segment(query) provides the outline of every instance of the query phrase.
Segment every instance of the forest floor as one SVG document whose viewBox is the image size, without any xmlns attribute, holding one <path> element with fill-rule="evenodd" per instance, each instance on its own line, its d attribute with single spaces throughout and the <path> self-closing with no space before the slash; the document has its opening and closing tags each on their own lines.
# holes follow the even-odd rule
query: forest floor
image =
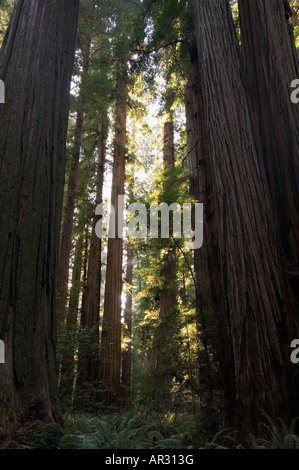
<svg viewBox="0 0 299 470">
<path fill-rule="evenodd" d="M 289 427 L 281 420 L 275 421 L 266 416 L 268 422 L 266 426 L 268 438 L 259 440 L 252 436 L 247 447 L 242 446 L 235 438 L 233 432 L 228 429 L 224 428 L 209 436 L 206 431 L 203 416 L 193 414 L 189 412 L 176 413 L 172 412 L 160 413 L 140 409 L 128 408 L 121 412 L 98 416 L 90 414 L 65 414 L 64 434 L 61 441 L 61 448 L 68 449 L 174 449 L 242 449 L 246 448 L 255 449 L 299 449 L 299 437 L 294 430 L 297 421 L 295 418 Z"/>
<path fill-rule="evenodd" d="M 202 445 L 196 420 L 192 414 L 186 413 L 165 413 L 167 414 L 145 412 L 143 410 L 128 409 L 124 411 L 100 416 L 94 416 L 90 414 L 69 414 L 65 415 L 64 434 L 62 441 L 62 448 L 97 449 L 178 449 L 197 448 Z"/>
<path fill-rule="evenodd" d="M 297 420 L 296 418 L 289 427 L 281 420 L 273 420 L 266 416 L 268 423 L 265 427 L 267 438 L 259 439 L 251 436 L 246 445 L 240 443 L 236 437 L 236 433 L 226 427 L 213 432 L 211 427 L 212 418 L 203 414 L 186 411 L 175 412 L 150 410 L 145 407 L 132 407 L 113 412 L 81 413 L 65 413 L 63 427 L 55 423 L 45 423 L 41 421 L 34 421 L 18 431 L 15 441 L 10 442 L 5 448 L 34 449 L 93 449 L 114 450 L 147 449 L 155 450 L 163 449 L 299 449 L 299 435 L 295 432 Z"/>
</svg>

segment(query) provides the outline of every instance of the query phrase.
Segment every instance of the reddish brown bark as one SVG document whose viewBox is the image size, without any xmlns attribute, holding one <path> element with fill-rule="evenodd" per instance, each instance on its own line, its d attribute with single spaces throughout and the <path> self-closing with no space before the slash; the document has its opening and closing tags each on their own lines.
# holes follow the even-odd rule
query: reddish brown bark
<svg viewBox="0 0 299 470">
<path fill-rule="evenodd" d="M 62 233 L 60 247 L 59 265 L 58 274 L 58 303 L 57 307 L 58 313 L 58 323 L 61 324 L 65 321 L 65 310 L 67 302 L 69 277 L 69 266 L 72 243 L 73 225 L 75 206 L 76 195 L 81 146 L 83 133 L 84 115 L 84 107 L 86 100 L 86 93 L 84 90 L 84 81 L 85 75 L 88 71 L 89 67 L 91 46 L 91 41 L 90 39 L 84 52 L 83 69 L 83 73 L 79 103 L 79 110 L 77 114 L 76 124 L 73 149 L 72 148 L 73 165 L 69 177 L 66 204 L 64 214 Z"/>
<path fill-rule="evenodd" d="M 115 238 L 109 238 L 108 245 L 106 279 L 101 343 L 100 358 L 100 378 L 103 388 L 106 390 L 105 395 L 108 403 L 118 403 L 120 392 L 121 364 L 121 306 L 122 284 L 122 261 L 123 241 L 118 232 L 118 218 L 121 211 L 118 205 L 118 195 L 124 195 L 126 147 L 126 106 L 127 90 L 125 90 L 117 105 L 116 114 L 113 174 L 111 198 L 111 203 L 115 209 Z"/>
<path fill-rule="evenodd" d="M 277 221 L 288 275 L 297 296 L 299 291 L 299 175 L 299 130 L 298 126 L 299 118 L 299 107 L 291 102 L 290 95 L 290 85 L 294 78 L 299 77 L 298 57 L 292 37 L 289 33 L 291 28 L 286 18 L 286 3 L 282 0 L 246 2 L 241 0 L 239 4 L 242 39 L 242 50 L 244 58 L 247 95 L 249 99 L 252 118 L 256 124 L 256 140 L 262 143 L 262 157 L 260 164 L 264 166 L 270 191 L 272 204 L 271 208 Z"/>
<path fill-rule="evenodd" d="M 127 255 L 126 276 L 126 280 L 125 278 L 127 292 L 126 295 L 124 313 L 124 323 L 126 327 L 127 340 L 126 347 L 122 354 L 122 386 L 124 387 L 123 394 L 124 395 L 129 397 L 131 390 L 131 380 L 132 358 L 132 294 L 133 272 L 133 247 L 132 243 L 128 240 L 127 247 Z"/>
<path fill-rule="evenodd" d="M 76 242 L 72 274 L 70 293 L 70 298 L 66 318 L 66 322 L 63 334 L 66 335 L 66 342 L 63 340 L 61 346 L 63 349 L 60 355 L 61 359 L 59 379 L 59 385 L 60 399 L 64 409 L 69 409 L 72 403 L 74 387 L 75 365 L 75 352 L 77 345 L 77 335 L 79 311 L 79 304 L 81 288 L 81 283 L 83 256 L 82 257 L 83 247 L 83 234 L 80 234 Z"/>
<path fill-rule="evenodd" d="M 195 172 L 193 180 L 200 202 L 204 203 L 205 211 L 204 228 L 208 251 L 207 258 L 209 268 L 212 300 L 218 324 L 217 344 L 227 402 L 227 412 L 230 422 L 246 433 L 250 430 L 259 433 L 260 408 L 271 415 L 284 417 L 287 413 L 290 394 L 290 374 L 289 345 L 292 335 L 289 291 L 283 262 L 279 231 L 272 209 L 272 202 L 262 162 L 261 148 L 257 139 L 256 123 L 251 119 L 243 78 L 239 49 L 228 0 L 192 1 L 193 11 L 194 36 L 191 41 L 191 77 L 189 91 L 190 101 L 188 111 L 189 158 L 191 171 Z"/>
<path fill-rule="evenodd" d="M 84 303 L 83 307 L 81 324 L 90 331 L 89 339 L 90 347 L 83 353 L 83 357 L 78 358 L 80 365 L 78 383 L 84 386 L 87 383 L 96 387 L 96 383 L 98 379 L 99 355 L 99 317 L 100 303 L 101 281 L 101 239 L 96 236 L 95 227 L 97 221 L 95 218 L 93 226 L 89 254 Z M 97 174 L 97 187 L 96 206 L 102 202 L 103 182 L 105 151 L 105 136 L 103 122 L 101 119 L 98 127 Z"/>
<path fill-rule="evenodd" d="M 0 75 L 6 86 L 6 103 L 0 106 L 1 125 L 0 130 L 0 212 L 1 216 L 0 229 L 1 238 L 0 259 L 0 336 L 5 342 L 5 364 L 1 364 L 0 381 L 0 439 L 6 436 L 13 426 L 20 427 L 28 421 L 36 419 L 51 421 L 60 419 L 56 378 L 55 358 L 56 340 L 56 282 L 59 235 L 62 207 L 65 164 L 65 151 L 69 103 L 69 89 L 73 65 L 79 4 L 78 0 L 17 0 L 0 54 Z"/>
</svg>

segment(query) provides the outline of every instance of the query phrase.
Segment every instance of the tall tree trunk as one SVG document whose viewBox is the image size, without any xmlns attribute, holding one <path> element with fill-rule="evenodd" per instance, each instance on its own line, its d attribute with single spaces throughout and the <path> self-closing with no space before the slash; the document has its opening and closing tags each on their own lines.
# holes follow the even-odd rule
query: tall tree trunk
<svg viewBox="0 0 299 470">
<path fill-rule="evenodd" d="M 99 317 L 100 303 L 101 281 L 101 239 L 97 237 L 95 230 L 96 220 L 94 221 L 90 246 L 86 284 L 85 297 L 83 309 L 83 316 L 82 323 L 90 332 L 90 349 L 84 354 L 84 358 L 81 364 L 79 373 L 80 373 L 79 383 L 83 384 L 88 383 L 95 386 L 98 378 L 99 352 Z M 102 202 L 105 149 L 105 135 L 104 131 L 103 120 L 101 120 L 98 127 L 98 138 L 97 187 L 96 206 Z"/>
<path fill-rule="evenodd" d="M 108 245 L 106 279 L 102 330 L 100 360 L 100 379 L 104 388 L 108 391 L 105 393 L 108 403 L 117 403 L 119 399 L 120 391 L 121 357 L 121 306 L 122 284 L 122 262 L 123 240 L 118 234 L 118 217 L 122 217 L 121 210 L 118 206 L 118 195 L 124 195 L 125 166 L 126 152 L 126 107 L 127 89 L 125 89 L 122 97 L 119 98 L 116 111 L 115 140 L 111 203 L 115 210 L 115 238 L 109 238 Z"/>
<path fill-rule="evenodd" d="M 248 92 L 252 118 L 256 124 L 257 140 L 261 140 L 263 149 L 261 165 L 264 164 L 271 195 L 272 209 L 278 222 L 284 256 L 289 278 L 299 299 L 299 185 L 299 162 L 298 158 L 299 150 L 299 107 L 291 102 L 290 95 L 290 84 L 299 74 L 297 53 L 295 49 L 294 39 L 290 39 L 290 25 L 286 18 L 286 0 L 258 0 L 254 2 L 248 2 L 240 0 L 239 4 L 242 40 L 242 50 L 244 57 L 246 84 Z"/>
<path fill-rule="evenodd" d="M 206 311 L 212 311 L 210 286 L 209 281 L 209 270 L 206 250 L 203 246 L 201 249 L 197 249 L 193 251 L 194 269 L 193 279 L 195 292 L 196 323 L 198 351 L 198 368 L 203 370 L 201 356 L 201 345 L 203 346 L 205 358 L 205 365 L 208 371 L 207 377 L 211 390 L 212 375 L 212 371 L 208 345 L 209 336 L 207 332 L 206 323 Z M 200 170 L 195 152 L 198 145 L 197 137 L 193 125 L 193 120 L 198 110 L 198 106 L 195 101 L 191 92 L 189 97 L 192 99 L 192 106 L 190 100 L 186 99 L 185 107 L 187 120 L 187 143 L 188 159 L 190 174 L 190 193 L 197 203 L 200 203 L 200 185 L 199 178 Z M 192 81 L 195 77 L 192 75 L 189 86 L 192 86 Z M 188 87 L 187 85 L 186 95 L 188 98 Z M 194 64 L 192 74 L 194 73 Z"/>
<path fill-rule="evenodd" d="M 69 303 L 67 313 L 64 333 L 67 342 L 62 341 L 62 346 L 63 350 L 61 354 L 60 378 L 59 383 L 60 400 L 65 409 L 69 409 L 72 403 L 73 389 L 75 370 L 75 352 L 77 345 L 79 303 L 81 288 L 81 279 L 83 258 L 82 256 L 84 239 L 82 233 L 80 233 L 76 243 L 75 250 Z"/>
<path fill-rule="evenodd" d="M 73 163 L 69 178 L 66 202 L 64 213 L 63 225 L 60 248 L 58 275 L 58 323 L 61 324 L 65 321 L 65 310 L 67 302 L 69 275 L 69 266 L 72 242 L 73 226 L 78 174 L 83 131 L 84 117 L 84 108 L 86 100 L 86 92 L 84 89 L 84 83 L 86 74 L 89 68 L 91 45 L 91 39 L 89 39 L 83 55 L 83 73 L 79 101 L 79 109 L 77 113 L 74 143 L 72 151 Z"/>
<path fill-rule="evenodd" d="M 176 317 L 175 319 L 177 297 L 176 296 L 176 250 L 172 236 L 173 234 L 173 228 L 170 219 L 170 238 L 164 244 L 164 248 L 160 254 L 161 261 L 160 270 L 160 277 L 162 285 L 159 294 L 159 320 L 160 324 L 157 332 L 155 336 L 155 349 L 156 353 L 155 364 L 155 370 L 157 374 L 157 382 L 165 384 L 158 387 L 156 392 L 165 394 L 166 390 L 170 383 L 170 375 L 172 372 L 172 361 L 175 356 L 175 342 L 174 337 L 176 330 Z M 173 193 L 173 173 L 175 166 L 174 127 L 173 119 L 171 115 L 171 119 L 165 123 L 164 128 L 163 160 L 165 181 L 164 184 L 164 192 L 165 194 L 171 189 Z"/>
<path fill-rule="evenodd" d="M 160 294 L 160 306 L 159 315 L 162 321 L 166 319 L 167 325 L 165 325 L 168 332 L 164 331 L 163 336 L 168 336 L 168 339 L 175 329 L 172 323 L 174 320 L 173 315 L 177 300 L 176 297 L 176 249 L 172 238 L 173 232 L 173 227 L 171 227 L 171 219 L 170 221 L 170 238 L 167 244 L 172 245 L 162 257 L 161 266 L 161 277 L 164 285 Z M 174 134 L 174 124 L 172 116 L 171 120 L 167 121 L 164 126 L 164 135 L 163 158 L 165 179 L 164 188 L 165 192 L 173 190 L 173 172 L 175 168 L 175 157 Z"/>
<path fill-rule="evenodd" d="M 205 238 L 209 244 L 208 255 L 212 299 L 218 322 L 218 347 L 230 421 L 246 433 L 250 431 L 259 432 L 260 408 L 273 416 L 285 416 L 290 390 L 289 376 L 290 366 L 288 346 L 292 337 L 287 282 L 282 267 L 282 254 L 275 220 L 271 212 L 271 201 L 263 168 L 259 165 L 260 155 L 248 109 L 247 99 L 243 83 L 239 48 L 231 15 L 230 6 L 227 0 L 198 1 L 192 0 L 194 35 L 191 39 L 191 78 L 189 91 L 191 108 L 188 114 L 188 124 L 191 153 L 189 157 L 192 170 L 197 170 L 199 181 L 199 198 L 205 207 Z"/>
<path fill-rule="evenodd" d="M 90 237 L 89 228 L 87 225 L 85 229 L 84 242 L 83 260 L 82 273 L 82 296 L 80 312 L 80 327 L 78 341 L 78 350 L 77 371 L 77 375 L 75 391 L 75 405 L 78 409 L 82 409 L 82 405 L 85 406 L 85 403 L 83 403 L 81 394 L 86 392 L 86 388 L 87 384 L 85 378 L 85 374 L 84 370 L 86 365 L 86 357 L 90 342 L 89 333 L 87 329 L 86 317 L 84 315 L 86 299 L 87 276 L 88 272 L 88 264 L 90 241 Z"/>
<path fill-rule="evenodd" d="M 131 398 L 131 385 L 132 363 L 132 310 L 133 266 L 134 257 L 132 239 L 127 239 L 127 251 L 126 274 L 125 280 L 126 288 L 126 292 L 124 312 L 124 327 L 126 327 L 126 339 L 127 337 L 126 347 L 122 353 L 122 372 L 121 383 L 123 387 L 122 395 L 128 398 Z M 129 182 L 128 187 L 128 204 L 132 204 L 134 201 L 134 168 L 132 165 L 130 172 L 127 176 Z"/>
<path fill-rule="evenodd" d="M 73 65 L 79 5 L 79 0 L 49 0 L 45 1 L 17 0 L 0 55 L 0 75 L 6 86 L 6 104 L 0 105 L 0 152 L 1 156 L 0 173 L 0 212 L 1 216 L 0 233 L 1 238 L 0 261 L 0 337 L 5 341 L 6 353 L 6 364 L 1 366 L 0 381 L 0 432 L 1 438 L 7 435 L 13 426 L 22 426 L 27 420 L 34 419 L 52 421 L 60 418 L 56 380 L 55 356 L 56 334 L 56 272 L 63 193 L 65 162 L 65 150 L 69 103 L 69 89 Z"/>
<path fill-rule="evenodd" d="M 126 348 L 122 354 L 122 379 L 121 381 L 124 388 L 123 393 L 125 396 L 130 397 L 131 393 L 131 381 L 132 359 L 132 294 L 133 272 L 133 246 L 131 241 L 129 240 L 127 244 L 127 254 L 126 277 L 125 281 L 126 283 L 126 295 L 124 313 L 124 323 L 127 328 L 127 339 Z"/>
</svg>

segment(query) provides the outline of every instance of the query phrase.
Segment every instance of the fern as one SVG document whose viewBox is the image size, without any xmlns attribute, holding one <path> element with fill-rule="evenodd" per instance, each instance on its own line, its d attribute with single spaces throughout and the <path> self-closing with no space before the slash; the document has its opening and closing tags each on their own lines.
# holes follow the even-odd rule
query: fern
<svg viewBox="0 0 299 470">
<path fill-rule="evenodd" d="M 268 423 L 267 428 L 270 438 L 269 447 L 272 449 L 299 449 L 299 436 L 295 434 L 295 430 L 297 422 L 299 417 L 294 418 L 289 427 L 282 419 L 278 418 L 276 421 L 269 416 L 265 412 L 263 414 Z"/>
<path fill-rule="evenodd" d="M 140 413 L 133 415 L 130 411 L 116 416 L 116 414 L 103 417 L 92 417 L 88 415 L 67 415 L 65 418 L 65 428 L 66 434 L 63 440 L 63 448 L 96 449 L 172 449 L 183 448 L 191 444 L 191 436 L 189 431 L 186 431 L 186 423 L 182 417 L 178 420 L 174 419 L 173 422 L 166 418 L 158 415 L 151 416 Z"/>
<path fill-rule="evenodd" d="M 228 434 L 226 433 L 230 430 L 227 428 L 218 431 L 213 438 L 212 441 L 206 443 L 204 447 L 200 447 L 203 449 L 228 449 L 233 447 L 235 448 L 239 448 L 239 445 L 233 437 L 232 433 Z M 220 440 L 221 438 L 221 444 L 216 441 Z M 224 444 L 228 444 L 227 446 Z"/>
</svg>

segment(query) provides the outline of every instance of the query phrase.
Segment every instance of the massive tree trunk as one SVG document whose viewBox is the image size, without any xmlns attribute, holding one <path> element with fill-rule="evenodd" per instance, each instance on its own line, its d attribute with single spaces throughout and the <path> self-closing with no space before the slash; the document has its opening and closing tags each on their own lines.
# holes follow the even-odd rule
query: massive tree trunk
<svg viewBox="0 0 299 470">
<path fill-rule="evenodd" d="M 125 168 L 126 152 L 126 107 L 127 91 L 125 86 L 124 91 L 117 104 L 116 115 L 114 153 L 113 175 L 111 197 L 111 204 L 115 209 L 115 237 L 108 240 L 108 247 L 105 292 L 100 357 L 100 379 L 106 392 L 106 398 L 109 403 L 118 403 L 120 392 L 121 362 L 121 306 L 122 284 L 122 264 L 123 238 L 118 235 L 119 218 L 122 218 L 121 207 L 118 207 L 118 196 L 124 195 Z"/>
<path fill-rule="evenodd" d="M 196 1 L 192 0 L 194 33 L 191 39 L 191 75 L 189 92 L 190 104 L 188 115 L 189 155 L 191 170 L 197 173 L 199 181 L 195 183 L 200 201 L 204 203 L 205 211 L 204 225 L 205 239 L 208 245 L 208 261 L 213 305 L 218 322 L 218 348 L 230 422 L 245 432 L 251 431 L 259 432 L 260 408 L 273 416 L 286 416 L 290 391 L 289 373 L 290 369 L 289 345 L 292 338 L 287 281 L 283 269 L 281 244 L 275 218 L 271 209 L 271 199 L 268 189 L 266 176 L 263 170 L 261 150 L 256 138 L 256 131 L 248 110 L 248 103 L 243 82 L 239 49 L 228 0 Z"/>
<path fill-rule="evenodd" d="M 1 216 L 0 233 L 1 238 L 0 261 L 0 336 L 6 343 L 6 365 L 1 365 L 0 382 L 0 437 L 6 436 L 14 425 L 21 426 L 26 420 L 39 419 L 50 421 L 59 419 L 60 415 L 57 394 L 55 360 L 56 316 L 55 312 L 57 255 L 62 207 L 65 161 L 65 150 L 69 103 L 69 89 L 73 63 L 79 4 L 79 0 L 18 0 L 0 53 L 0 76 L 6 84 L 6 104 L 0 105 L 1 124 L 0 129 L 0 212 Z"/>
<path fill-rule="evenodd" d="M 290 95 L 290 83 L 299 76 L 297 52 L 290 34 L 290 25 L 286 18 L 286 2 L 282 0 L 259 0 L 252 2 L 241 0 L 239 2 L 242 42 L 242 50 L 244 57 L 246 83 L 253 120 L 256 124 L 256 139 L 261 141 L 263 150 L 260 165 L 264 164 L 271 196 L 272 209 L 278 222 L 284 256 L 289 278 L 295 289 L 297 296 L 299 291 L 299 173 L 299 126 L 299 107 L 291 102 Z"/>
<path fill-rule="evenodd" d="M 72 242 L 73 224 L 75 207 L 77 184 L 81 148 L 83 132 L 84 116 L 84 107 L 86 100 L 86 90 L 84 90 L 84 84 L 90 61 L 91 40 L 89 37 L 86 48 L 83 52 L 83 73 L 79 98 L 79 109 L 77 113 L 74 141 L 72 152 L 73 162 L 72 168 L 69 177 L 66 204 L 64 214 L 62 233 L 60 247 L 58 274 L 58 324 L 62 324 L 65 319 L 65 311 L 68 293 L 69 266 Z"/>
</svg>

